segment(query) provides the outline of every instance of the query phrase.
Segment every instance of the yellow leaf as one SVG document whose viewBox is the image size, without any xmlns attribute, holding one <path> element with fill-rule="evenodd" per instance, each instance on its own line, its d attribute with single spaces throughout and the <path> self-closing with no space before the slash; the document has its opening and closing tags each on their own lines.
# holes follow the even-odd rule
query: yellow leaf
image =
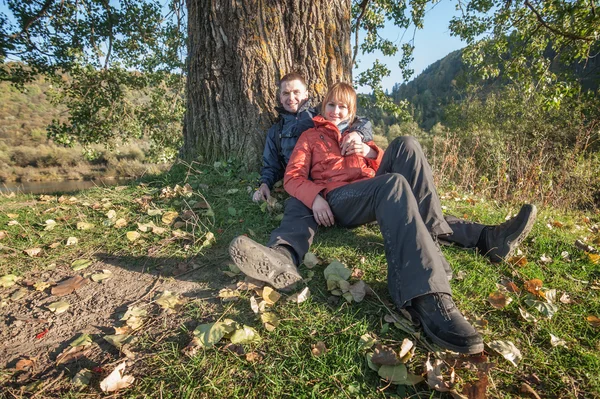
<svg viewBox="0 0 600 399">
<path fill-rule="evenodd" d="M 179 215 L 178 212 L 170 211 L 163 214 L 161 219 L 164 224 L 170 225 L 178 216 Z"/>
<path fill-rule="evenodd" d="M 600 318 L 594 315 L 589 315 L 591 316 L 587 316 L 586 319 L 591 326 L 595 328 L 600 328 Z"/>
<path fill-rule="evenodd" d="M 88 230 L 93 228 L 95 226 L 91 223 L 83 222 L 78 222 L 77 225 L 77 229 L 80 230 Z"/>
<path fill-rule="evenodd" d="M 128 231 L 126 234 L 127 239 L 132 242 L 135 241 L 141 237 L 140 233 L 136 231 Z"/>
<path fill-rule="evenodd" d="M 265 301 L 266 302 L 271 305 L 277 302 L 281 297 L 281 295 L 270 287 L 269 286 L 265 286 L 263 290 L 262 296 Z"/>
<path fill-rule="evenodd" d="M 117 219 L 114 225 L 115 228 L 121 228 L 126 226 L 127 224 L 127 223 L 126 219 L 122 218 L 118 218 L 120 219 Z"/>
<path fill-rule="evenodd" d="M 595 264 L 599 264 L 600 262 L 600 254 L 587 253 L 589 259 L 591 263 Z"/>
</svg>

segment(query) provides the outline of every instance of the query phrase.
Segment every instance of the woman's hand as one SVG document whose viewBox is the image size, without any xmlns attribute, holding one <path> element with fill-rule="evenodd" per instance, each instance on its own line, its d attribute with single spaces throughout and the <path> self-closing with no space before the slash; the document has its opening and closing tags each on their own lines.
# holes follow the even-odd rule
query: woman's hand
<svg viewBox="0 0 600 399">
<path fill-rule="evenodd" d="M 315 220 L 319 225 L 323 225 L 330 228 L 334 223 L 334 217 L 330 207 L 326 200 L 320 195 L 317 195 L 314 200 L 312 205 L 313 215 Z"/>
<path fill-rule="evenodd" d="M 347 156 L 355 154 L 372 159 L 376 158 L 376 153 L 371 147 L 366 144 L 362 142 L 362 139 L 359 134 L 355 132 L 351 132 L 346 135 L 343 139 L 341 145 L 341 153 L 343 156 Z"/>
</svg>

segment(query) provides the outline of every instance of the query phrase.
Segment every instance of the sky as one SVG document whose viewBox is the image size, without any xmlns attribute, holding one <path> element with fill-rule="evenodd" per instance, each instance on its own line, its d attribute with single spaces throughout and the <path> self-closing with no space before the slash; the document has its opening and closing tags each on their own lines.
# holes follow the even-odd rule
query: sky
<svg viewBox="0 0 600 399">
<path fill-rule="evenodd" d="M 425 15 L 424 28 L 415 32 L 414 37 L 415 48 L 413 53 L 414 59 L 410 67 L 414 70 L 412 80 L 431 64 L 458 49 L 465 47 L 466 43 L 462 41 L 457 37 L 450 36 L 449 23 L 451 18 L 459 13 L 455 8 L 456 1 L 442 0 L 433 7 L 429 8 Z M 354 78 L 362 71 L 366 70 L 377 58 L 391 70 L 390 76 L 382 80 L 383 89 L 391 91 L 395 83 L 403 83 L 403 78 L 398 63 L 401 57 L 385 57 L 379 52 L 371 54 L 357 56 L 360 62 L 358 68 L 354 67 L 353 74 Z M 380 35 L 392 41 L 399 46 L 413 37 L 413 27 L 401 37 L 404 31 L 389 22 Z M 358 93 L 370 93 L 370 88 L 358 87 Z"/>
</svg>

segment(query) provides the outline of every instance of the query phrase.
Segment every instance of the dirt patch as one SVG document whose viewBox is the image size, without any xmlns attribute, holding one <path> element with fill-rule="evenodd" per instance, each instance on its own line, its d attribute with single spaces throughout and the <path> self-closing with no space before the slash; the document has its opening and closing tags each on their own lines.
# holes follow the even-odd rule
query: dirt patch
<svg viewBox="0 0 600 399">
<path fill-rule="evenodd" d="M 185 301 L 204 299 L 217 305 L 216 291 L 225 281 L 215 264 L 202 264 L 202 259 L 162 267 L 158 273 L 124 268 L 118 258 L 96 260 L 90 267 L 78 272 L 64 266 L 51 270 L 29 273 L 17 285 L 7 288 L 0 288 L 0 300 L 2 312 L 0 319 L 0 367 L 14 370 L 19 359 L 34 359 L 35 369 L 17 378 L 13 374 L 11 383 L 21 385 L 49 374 L 56 374 L 56 358 L 76 338 L 83 333 L 91 335 L 94 343 L 84 359 L 79 359 L 75 368 L 71 363 L 68 373 L 73 374 L 83 367 L 93 368 L 124 356 L 116 348 L 104 341 L 103 336 L 116 333 L 114 328 L 125 324 L 120 319 L 129 306 L 133 305 L 146 309 L 149 315 L 147 321 L 134 335 L 143 335 L 147 333 L 153 336 L 181 335 L 180 325 L 191 322 L 186 319 L 183 311 L 175 312 L 163 309 L 154 302 L 156 296 L 167 290 L 177 294 Z M 40 282 L 61 282 L 78 274 L 87 277 L 87 282 L 73 293 L 60 297 L 51 294 L 51 287 L 39 292 L 33 285 Z M 59 300 L 67 302 L 70 306 L 64 313 L 56 314 L 48 309 L 48 305 Z M 99 270 L 110 270 L 112 277 L 101 282 L 93 282 L 88 275 Z M 177 275 L 174 277 L 162 277 L 165 275 Z"/>
</svg>

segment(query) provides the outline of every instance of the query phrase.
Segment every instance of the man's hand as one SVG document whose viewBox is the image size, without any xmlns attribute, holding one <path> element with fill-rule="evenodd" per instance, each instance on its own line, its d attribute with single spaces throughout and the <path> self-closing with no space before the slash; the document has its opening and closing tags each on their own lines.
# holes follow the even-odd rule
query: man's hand
<svg viewBox="0 0 600 399">
<path fill-rule="evenodd" d="M 347 156 L 355 154 L 374 159 L 377 155 L 375 151 L 370 147 L 366 144 L 362 142 L 362 138 L 360 136 L 357 132 L 351 132 L 344 136 L 341 145 L 341 153 L 343 156 Z"/>
<path fill-rule="evenodd" d="M 312 205 L 313 214 L 314 218 L 319 225 L 323 225 L 328 227 L 334 225 L 334 217 L 329 205 L 325 199 L 321 195 L 317 195 Z"/>
<path fill-rule="evenodd" d="M 262 183 L 259 188 L 255 191 L 252 197 L 253 202 L 268 201 L 271 197 L 270 190 L 267 185 L 266 183 Z"/>
</svg>

